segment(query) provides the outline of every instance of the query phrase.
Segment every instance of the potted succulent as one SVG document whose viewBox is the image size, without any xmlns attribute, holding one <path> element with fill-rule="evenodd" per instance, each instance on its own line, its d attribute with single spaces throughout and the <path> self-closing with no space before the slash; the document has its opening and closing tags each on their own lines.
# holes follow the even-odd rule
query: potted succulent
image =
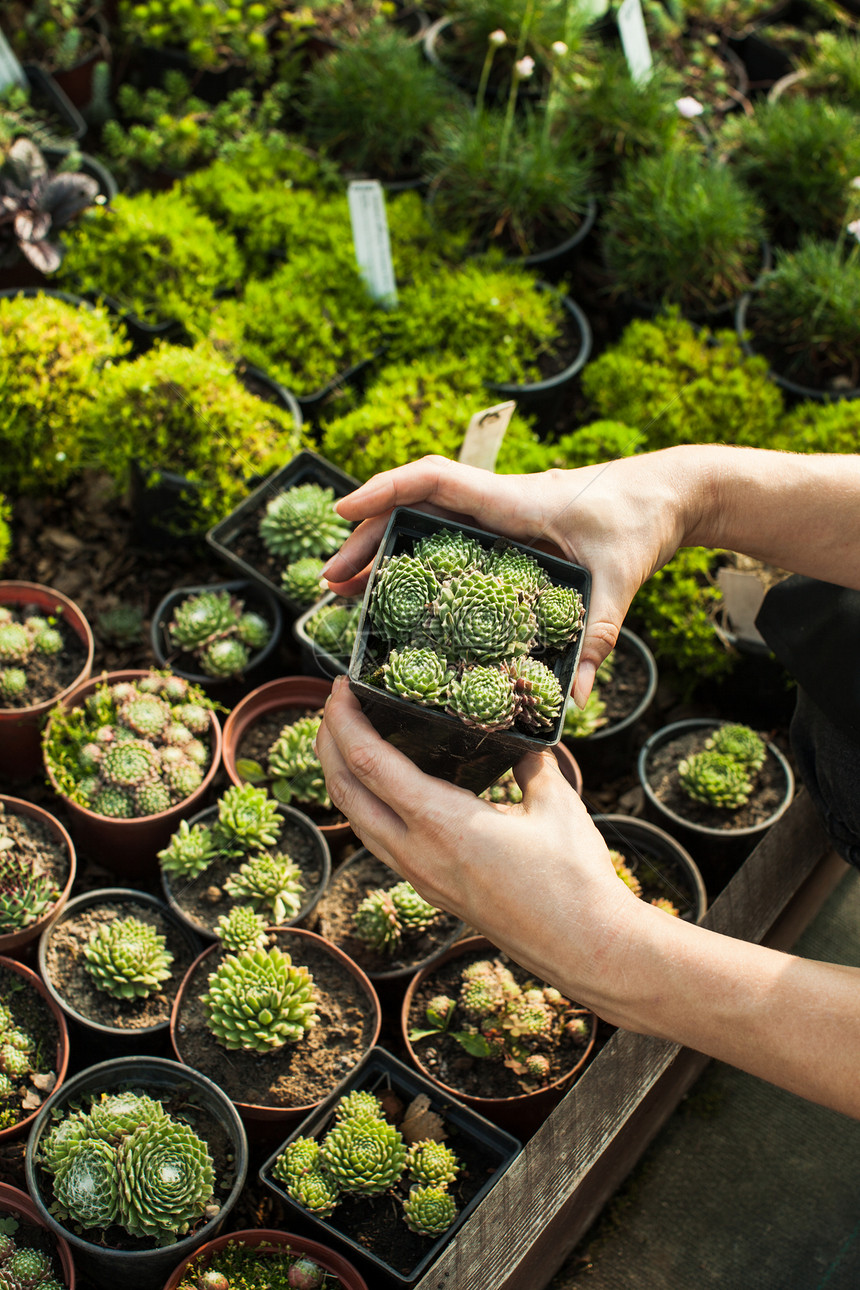
<svg viewBox="0 0 860 1290">
<path fill-rule="evenodd" d="M 788 809 L 794 793 L 794 775 L 781 750 L 744 724 L 705 718 L 691 718 L 669 724 L 654 732 L 641 748 L 636 769 L 645 797 L 646 815 L 668 829 L 685 845 L 702 871 L 711 896 L 715 895 L 766 831 Z"/>
<path fill-rule="evenodd" d="M 110 49 L 106 36 L 106 25 L 100 16 L 101 0 L 7 0 L 0 4 L 0 20 L 11 39 L 12 47 L 21 63 L 35 63 L 52 75 L 77 106 L 85 107 L 89 101 L 94 64 L 109 61 Z"/>
<path fill-rule="evenodd" d="M 50 996 L 43 982 L 34 971 L 14 959 L 2 957 L 0 961 L 0 1029 L 3 1033 L 0 1054 L 0 1144 L 24 1137 L 29 1132 L 42 1105 L 53 1091 L 59 1089 L 65 1078 L 69 1060 L 69 1038 L 64 1014 Z"/>
<path fill-rule="evenodd" d="M 91 627 L 79 607 L 62 593 L 41 584 L 0 580 L 0 771 L 12 778 L 29 778 L 41 769 L 41 729 L 50 708 L 90 676 L 94 654 L 94 640 Z"/>
<path fill-rule="evenodd" d="M 459 1099 L 500 1126 L 525 1136 L 533 1131 L 563 1095 L 590 1056 L 596 1033 L 597 1017 L 546 984 L 535 980 L 482 937 L 470 937 L 455 944 L 433 963 L 415 974 L 407 989 L 401 1013 L 402 1034 L 411 1062 L 444 1093 Z"/>
<path fill-rule="evenodd" d="M 593 815 L 594 822 L 609 847 L 613 864 L 620 879 L 642 899 L 685 921 L 699 923 L 707 910 L 707 894 L 703 878 L 695 862 L 683 846 L 669 833 L 646 820 L 619 814 Z"/>
<path fill-rule="evenodd" d="M 282 1283 L 294 1290 L 368 1290 L 367 1284 L 355 1267 L 333 1249 L 305 1237 L 278 1230 L 254 1228 L 234 1231 L 208 1242 L 177 1267 L 165 1283 L 163 1290 L 199 1290 L 200 1284 L 224 1284 L 216 1276 L 230 1283 L 256 1284 L 265 1279 L 287 1278 Z"/>
<path fill-rule="evenodd" d="M 328 593 L 293 622 L 293 633 L 300 647 L 303 673 L 307 675 L 317 675 L 330 679 L 347 672 L 357 630 L 361 606 L 360 600 L 344 598 Z"/>
<path fill-rule="evenodd" d="M 157 665 L 169 668 L 178 675 L 206 689 L 217 689 L 263 667 L 279 643 L 281 612 L 277 599 L 258 584 L 235 580 L 227 583 L 176 588 L 166 595 L 156 609 L 151 621 L 151 642 Z"/>
<path fill-rule="evenodd" d="M 348 1074 L 376 1041 L 381 1023 L 380 1004 L 366 975 L 345 953 L 323 938 L 304 929 L 247 927 L 231 941 L 232 949 L 222 942 L 206 949 L 188 971 L 175 1001 L 171 1023 L 171 1040 L 178 1059 L 194 1069 L 215 1075 L 247 1124 L 263 1136 L 300 1120 Z"/>
<path fill-rule="evenodd" d="M 156 854 L 181 819 L 192 815 L 210 786 L 220 762 L 221 731 L 209 698 L 178 676 L 153 671 L 130 671 L 107 674 L 74 688 L 52 711 L 43 736 L 43 756 L 48 779 L 71 816 L 73 833 L 84 848 L 112 870 L 134 876 L 156 871 Z"/>
<path fill-rule="evenodd" d="M 264 1163 L 259 1177 L 280 1201 L 320 1233 L 321 1239 L 345 1252 L 366 1272 L 371 1284 L 413 1286 L 519 1153 L 520 1143 L 382 1049 L 374 1048 L 362 1064 Z"/>
<path fill-rule="evenodd" d="M 396 733 L 397 744 L 424 770 L 479 793 L 529 750 L 550 747 L 560 739 L 564 704 L 575 672 L 591 579 L 585 569 L 455 521 L 443 521 L 402 506 L 393 511 L 371 571 L 348 677 L 367 716 L 385 738 Z"/>
<path fill-rule="evenodd" d="M 168 1059 L 124 1057 L 88 1067 L 51 1096 L 37 1117 L 28 1140 L 25 1166 L 27 1185 L 42 1222 L 71 1246 L 82 1273 L 98 1285 L 123 1284 L 131 1290 L 148 1290 L 162 1283 L 175 1264 L 217 1233 L 237 1204 L 247 1172 L 247 1143 L 243 1127 L 227 1096 L 211 1080 Z"/>
<path fill-rule="evenodd" d="M 46 925 L 62 908 L 68 898 L 76 873 L 76 856 L 74 846 L 65 828 L 45 808 L 21 799 L 0 794 L 0 954 L 17 953 L 37 939 Z"/>
<path fill-rule="evenodd" d="M 67 1242 L 48 1233 L 29 1195 L 8 1184 L 0 1184 L 0 1232 L 2 1236 L 2 1253 L 0 1257 L 0 1268 L 16 1278 L 23 1271 L 36 1277 L 30 1283 L 34 1290 L 50 1290 L 51 1286 L 75 1290 L 76 1278 L 70 1247 Z"/>
<path fill-rule="evenodd" d="M 266 791 L 249 784 L 227 788 L 214 806 L 207 808 L 189 822 L 184 820 L 159 855 L 162 885 L 168 902 L 181 919 L 207 941 L 221 937 L 225 924 L 229 924 L 234 910 L 248 907 L 263 920 L 263 926 L 293 926 L 309 918 L 327 887 L 331 872 L 330 852 L 323 834 L 306 815 L 267 796 Z"/>
<path fill-rule="evenodd" d="M 652 652 L 641 637 L 622 625 L 615 647 L 599 668 L 587 703 L 582 710 L 569 702 L 565 711 L 563 738 L 575 755 L 590 783 L 621 773 L 633 760 L 632 751 L 637 723 L 645 717 L 655 699 L 658 679 L 657 665 Z"/>
<path fill-rule="evenodd" d="M 39 969 L 49 993 L 67 1016 L 73 1043 L 87 1049 L 90 1057 L 147 1052 L 162 1056 L 167 1049 L 170 1012 L 178 986 L 199 951 L 199 941 L 161 900 L 142 891 L 123 888 L 97 888 L 74 897 L 43 932 L 39 944 Z"/>
</svg>

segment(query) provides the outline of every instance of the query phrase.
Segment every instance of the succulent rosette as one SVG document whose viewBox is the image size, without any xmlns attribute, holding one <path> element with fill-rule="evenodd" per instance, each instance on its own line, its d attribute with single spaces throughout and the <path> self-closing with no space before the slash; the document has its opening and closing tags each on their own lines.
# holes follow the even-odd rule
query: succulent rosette
<svg viewBox="0 0 860 1290">
<path fill-rule="evenodd" d="M 80 1228 L 107 1227 L 117 1219 L 119 1208 L 119 1185 L 116 1147 L 102 1139 L 91 1137 L 70 1141 L 66 1152 L 60 1160 L 54 1178 L 54 1202 L 50 1209 L 61 1219 L 69 1220 Z"/>
<path fill-rule="evenodd" d="M 200 997 L 207 1009 L 210 1029 L 215 1037 L 228 1049 L 246 1049 L 267 1053 L 299 1040 L 316 1021 L 313 979 L 306 967 L 293 965 L 290 956 L 275 946 L 267 950 L 259 949 L 226 955 L 208 979 L 208 992 Z"/>
<path fill-rule="evenodd" d="M 535 643 L 537 624 L 531 606 L 516 589 L 490 574 L 474 572 L 450 579 L 440 588 L 430 629 L 434 641 L 451 659 L 480 663 L 488 663 L 527 654 Z"/>
<path fill-rule="evenodd" d="M 508 730 L 514 725 L 517 709 L 517 700 L 507 669 L 497 666 L 478 666 L 467 668 L 460 674 L 453 677 L 449 687 L 446 711 L 458 717 L 468 726 L 486 732 Z"/>
<path fill-rule="evenodd" d="M 298 865 L 285 853 L 273 854 L 259 851 L 224 881 L 224 888 L 234 899 L 247 902 L 255 912 L 265 916 L 270 924 L 279 925 L 297 916 L 305 890 Z"/>
<path fill-rule="evenodd" d="M 386 689 L 412 702 L 425 706 L 438 706 L 443 704 L 446 697 L 450 675 L 445 661 L 431 649 L 416 647 L 405 647 L 400 650 L 392 649 L 383 667 L 383 679 Z"/>
<path fill-rule="evenodd" d="M 528 657 L 514 661 L 508 666 L 517 702 L 517 722 L 529 731 L 537 732 L 552 728 L 563 708 L 564 696 L 560 683 L 550 668 L 540 660 Z"/>
<path fill-rule="evenodd" d="M 206 1144 L 190 1127 L 168 1116 L 163 1116 L 140 1126 L 121 1140 L 118 1153 L 119 1195 L 118 1211 L 120 1220 L 128 1232 L 138 1237 L 154 1237 L 159 1244 L 167 1244 L 186 1232 L 202 1215 L 213 1194 L 214 1166 Z"/>
<path fill-rule="evenodd" d="M 129 916 L 98 927 L 83 950 L 87 970 L 97 988 L 116 998 L 123 999 L 145 998 L 157 990 L 170 976 L 173 957 L 167 949 L 164 936 L 149 924 L 133 916 Z"/>
<path fill-rule="evenodd" d="M 320 1146 L 320 1160 L 324 1170 L 335 1179 L 342 1191 L 371 1195 L 383 1192 L 398 1182 L 404 1170 L 407 1148 L 400 1132 L 386 1120 L 367 1116 L 361 1116 L 339 1121 L 330 1129 Z"/>
<path fill-rule="evenodd" d="M 431 569 L 441 583 L 453 576 L 475 571 L 483 571 L 486 566 L 486 553 L 479 542 L 457 530 L 441 529 L 435 533 L 419 540 L 414 546 L 413 555 Z"/>
<path fill-rule="evenodd" d="M 403 1203 L 404 1216 L 409 1229 L 421 1235 L 437 1236 L 448 1230 L 457 1216 L 457 1207 L 453 1198 L 444 1186 L 434 1185 L 415 1185 Z"/>
<path fill-rule="evenodd" d="M 574 589 L 566 586 L 552 585 L 541 591 L 535 602 L 535 613 L 537 621 L 537 634 L 539 643 L 548 648 L 561 649 L 575 640 L 581 630 L 584 619 L 584 607 L 581 595 Z"/>
<path fill-rule="evenodd" d="M 680 761 L 678 765 L 678 772 L 682 788 L 691 798 L 711 806 L 723 809 L 736 809 L 748 801 L 754 787 L 745 766 L 729 755 L 713 749 L 706 749 Z"/>
<path fill-rule="evenodd" d="M 381 562 L 373 588 L 371 606 L 371 618 L 375 632 L 395 644 L 407 644 L 423 636 L 431 606 L 438 592 L 437 580 L 431 569 L 407 553 L 386 558 Z"/>
<path fill-rule="evenodd" d="M 749 727 L 741 724 L 731 723 L 720 726 L 705 742 L 705 749 L 714 750 L 728 756 L 746 768 L 751 773 L 758 772 L 764 763 L 766 752 L 766 745 L 759 735 Z"/>
<path fill-rule="evenodd" d="M 351 531 L 351 526 L 334 511 L 334 489 L 310 482 L 297 485 L 279 494 L 270 501 L 259 524 L 259 534 L 267 550 L 272 554 L 291 562 L 306 555 L 327 556 L 334 553 L 342 544 Z"/>
</svg>

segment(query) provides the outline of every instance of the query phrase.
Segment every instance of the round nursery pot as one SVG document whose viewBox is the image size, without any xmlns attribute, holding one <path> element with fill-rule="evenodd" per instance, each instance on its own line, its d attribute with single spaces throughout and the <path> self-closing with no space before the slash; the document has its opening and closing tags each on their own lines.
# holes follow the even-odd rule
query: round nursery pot
<svg viewBox="0 0 860 1290">
<path fill-rule="evenodd" d="M 583 774 L 577 760 L 564 744 L 560 743 L 552 746 L 551 750 L 554 754 L 564 777 L 578 795 L 582 797 L 583 785 Z"/>
<path fill-rule="evenodd" d="M 177 1290 L 193 1265 L 197 1268 L 216 1268 L 219 1253 L 232 1242 L 237 1242 L 264 1255 L 284 1252 L 312 1259 L 327 1273 L 337 1277 L 344 1290 L 368 1290 L 367 1284 L 355 1267 L 339 1254 L 316 1241 L 287 1232 L 256 1228 L 230 1232 L 206 1243 L 174 1270 L 163 1286 L 163 1290 Z"/>
<path fill-rule="evenodd" d="M 153 877 L 157 871 L 157 852 L 165 846 L 182 819 L 192 816 L 200 807 L 219 768 L 222 743 L 221 728 L 213 711 L 210 715 L 211 762 L 201 784 L 191 795 L 167 810 L 151 815 L 127 819 L 103 816 L 70 800 L 60 789 L 49 766 L 44 767 L 52 787 L 63 802 L 71 820 L 72 831 L 79 848 L 108 869 L 125 878 Z M 63 697 L 62 706 L 66 708 L 78 707 L 103 681 L 109 684 L 136 680 L 148 674 L 147 669 L 139 670 L 123 670 L 103 675 L 80 684 Z"/>
<path fill-rule="evenodd" d="M 256 688 L 237 704 L 227 718 L 224 728 L 224 768 L 231 782 L 237 786 L 245 782 L 237 769 L 237 761 L 247 754 L 242 747 L 256 725 L 261 723 L 272 724 L 272 742 L 278 736 L 278 711 L 291 709 L 297 710 L 300 716 L 322 708 L 331 691 L 332 681 L 317 677 L 293 676 L 276 679 Z M 332 849 L 340 847 L 353 836 L 349 823 L 333 808 L 324 819 L 316 810 L 312 816 Z"/>
<path fill-rule="evenodd" d="M 11 973 L 20 979 L 25 988 L 36 992 L 44 1008 L 45 1014 L 49 1014 L 57 1029 L 54 1092 L 58 1090 L 64 1082 L 68 1067 L 70 1046 L 66 1020 L 60 1008 L 51 997 L 39 976 L 29 968 L 13 959 L 2 957 L 0 961 L 0 974 L 5 971 Z M 40 1111 L 38 1106 L 15 1123 L 0 1130 L 0 1145 L 26 1136 Z"/>
<path fill-rule="evenodd" d="M 25 779 L 39 774 L 42 768 L 41 745 L 41 729 L 52 706 L 63 699 L 91 675 L 94 653 L 94 640 L 91 628 L 80 608 L 60 592 L 41 584 L 9 580 L 0 582 L 0 606 L 13 607 L 31 606 L 39 614 L 59 615 L 80 643 L 81 652 L 77 667 L 74 663 L 67 684 L 45 700 L 26 708 L 0 708 L 0 778 Z"/>
<path fill-rule="evenodd" d="M 407 988 L 401 1012 L 402 1039 L 411 1061 L 423 1075 L 445 1094 L 457 1099 L 516 1136 L 523 1139 L 535 1131 L 559 1101 L 587 1062 L 595 1042 L 597 1017 L 586 1009 L 580 1010 L 588 1020 L 589 1032 L 572 1065 L 553 1081 L 539 1088 L 503 1097 L 490 1097 L 468 1092 L 437 1077 L 425 1062 L 409 1037 L 413 1025 L 424 1028 L 427 1022 L 411 1015 L 425 983 L 435 979 L 442 970 L 462 959 L 500 956 L 500 951 L 484 936 L 476 936 L 459 941 L 414 976 Z"/>
<path fill-rule="evenodd" d="M 249 675 L 262 672 L 276 650 L 281 635 L 282 615 L 278 601 L 266 588 L 244 579 L 206 585 L 180 587 L 172 590 L 162 599 L 152 617 L 150 634 L 151 644 L 158 668 L 170 668 L 173 672 L 223 700 L 226 691 L 237 689 L 237 697 L 241 697 L 240 687 Z M 215 677 L 200 671 L 193 655 L 172 646 L 169 633 L 169 626 L 174 612 L 184 599 L 206 592 L 226 592 L 245 603 L 247 610 L 260 614 L 271 626 L 271 635 L 266 645 L 251 655 L 243 672 L 240 676 Z"/>
<path fill-rule="evenodd" d="M 70 1246 L 65 1239 L 54 1236 L 40 1218 L 38 1209 L 28 1194 L 12 1186 L 0 1182 L 0 1219 L 15 1218 L 19 1225 L 13 1235 L 18 1247 L 30 1247 L 39 1239 L 39 1248 L 45 1248 L 46 1252 L 54 1254 L 60 1266 L 62 1281 L 67 1290 L 75 1290 L 76 1284 L 75 1270 Z M 48 1238 L 42 1247 L 42 1238 L 29 1234 L 36 1228 Z"/>
<path fill-rule="evenodd" d="M 608 716 L 605 724 L 585 737 L 564 736 L 565 742 L 573 751 L 590 783 L 613 777 L 623 773 L 632 765 L 637 724 L 650 709 L 656 696 L 658 680 L 658 669 L 653 654 L 643 640 L 629 629 L 622 626 L 614 649 L 615 671 L 612 678 L 603 685 L 598 681 L 601 697 L 606 699 Z"/>
<path fill-rule="evenodd" d="M 230 874 L 235 873 L 247 857 L 247 853 L 217 860 L 195 879 L 177 879 L 161 868 L 161 885 L 171 910 L 187 927 L 205 942 L 218 941 L 216 926 L 218 917 L 229 910 L 234 903 L 241 904 L 242 900 L 213 897 L 212 886 L 223 896 L 223 882 Z M 308 879 L 304 900 L 297 913 L 281 925 L 287 927 L 297 926 L 310 918 L 328 887 L 331 876 L 331 858 L 328 844 L 320 829 L 302 812 L 280 803 L 278 808 L 284 820 L 286 834 L 266 850 L 273 852 L 287 852 Z M 190 825 L 215 823 L 219 817 L 217 803 L 199 813 L 190 821 Z"/>
<path fill-rule="evenodd" d="M 23 821 L 29 841 L 25 843 L 28 855 L 34 851 L 39 854 L 49 847 L 52 856 L 51 869 L 56 865 L 62 871 L 55 874 L 55 882 L 62 887 L 55 902 L 38 918 L 19 930 L 0 935 L 0 954 L 11 955 L 21 952 L 38 939 L 44 929 L 65 905 L 76 875 L 76 852 L 69 834 L 56 818 L 43 808 L 22 799 L 0 795 L 0 806 L 6 818 L 15 817 Z"/>
<path fill-rule="evenodd" d="M 200 995 L 204 993 L 210 972 L 216 968 L 224 954 L 220 943 L 209 946 L 190 967 L 175 999 L 170 1026 L 171 1043 L 178 1060 L 216 1076 L 255 1139 L 282 1136 L 285 1129 L 303 1119 L 355 1066 L 378 1039 L 381 1026 L 381 1008 L 372 984 L 360 967 L 337 947 L 312 931 L 295 928 L 269 928 L 270 938 L 297 963 L 309 968 L 326 1016 L 299 1042 L 262 1055 L 248 1050 L 228 1051 L 211 1035 Z M 348 1031 L 352 1031 L 351 1047 L 338 1052 L 337 1040 L 349 1040 Z"/>
<path fill-rule="evenodd" d="M 225 1094 L 217 1085 L 199 1073 L 162 1058 L 131 1056 L 107 1061 L 83 1070 L 50 1097 L 36 1118 L 27 1145 L 25 1171 L 28 1188 L 42 1222 L 57 1236 L 68 1241 L 82 1274 L 99 1290 L 150 1290 L 161 1285 L 178 1262 L 217 1235 L 237 1203 L 245 1181 L 248 1161 L 247 1141 L 242 1123 Z M 114 1236 L 114 1243 L 92 1240 L 64 1225 L 51 1213 L 52 1189 L 50 1178 L 39 1163 L 40 1142 L 54 1124 L 54 1112 L 63 1113 L 86 1098 L 123 1089 L 146 1093 L 160 1100 L 180 1098 L 194 1130 L 205 1140 L 215 1161 L 216 1180 L 225 1179 L 216 1196 L 218 1211 L 192 1231 L 169 1245 L 158 1247 L 142 1238 L 132 1238 L 115 1225 L 107 1231 Z"/>
<path fill-rule="evenodd" d="M 767 755 L 753 795 L 746 807 L 740 809 L 744 814 L 696 802 L 685 795 L 680 787 L 677 774 L 677 761 L 701 748 L 705 738 L 717 727 L 728 723 L 717 719 L 691 718 L 668 725 L 654 732 L 641 748 L 637 765 L 639 781 L 645 795 L 645 814 L 677 838 L 688 851 L 702 872 L 711 899 L 721 890 L 756 844 L 789 807 L 794 793 L 794 776 L 788 761 L 774 744 L 766 743 Z"/>
<path fill-rule="evenodd" d="M 687 850 L 667 832 L 646 820 L 618 814 L 594 815 L 593 821 L 609 847 L 623 854 L 627 865 L 642 888 L 641 898 L 652 903 L 659 898 L 669 899 L 684 921 L 699 923 L 707 910 L 707 893 L 701 873 Z"/>
<path fill-rule="evenodd" d="M 85 892 L 71 900 L 41 935 L 38 954 L 39 970 L 49 994 L 65 1014 L 75 1049 L 87 1053 L 90 1061 L 132 1053 L 162 1056 L 169 1051 L 169 1021 L 173 1000 L 186 971 L 201 950 L 197 936 L 158 898 L 143 891 L 123 888 L 102 888 Z M 173 958 L 170 977 L 147 999 L 118 1000 L 95 988 L 87 972 L 81 948 L 88 936 L 119 917 L 133 916 L 159 929 Z"/>
<path fill-rule="evenodd" d="M 809 386 L 796 382 L 772 368 L 769 373 L 770 377 L 779 388 L 794 401 L 807 400 L 818 402 L 829 402 L 860 399 L 860 388 L 848 386 L 844 388 L 836 384 L 829 386 Z M 735 315 L 735 326 L 744 354 L 753 355 L 760 351 L 755 348 L 755 332 L 749 316 L 754 307 L 754 293 L 748 292 L 742 296 L 737 305 Z"/>
</svg>

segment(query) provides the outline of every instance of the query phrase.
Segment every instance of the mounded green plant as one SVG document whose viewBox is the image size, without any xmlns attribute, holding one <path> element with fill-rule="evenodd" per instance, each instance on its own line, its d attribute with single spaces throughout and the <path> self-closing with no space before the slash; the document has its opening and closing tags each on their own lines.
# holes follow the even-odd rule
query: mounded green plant
<svg viewBox="0 0 860 1290">
<path fill-rule="evenodd" d="M 696 329 L 673 308 L 653 320 L 633 320 L 625 329 L 620 339 L 587 365 L 582 374 L 582 389 L 599 416 L 627 424 L 646 433 L 649 450 L 681 443 L 731 442 L 751 446 L 768 446 L 784 415 L 782 394 L 768 378 L 768 364 L 764 358 L 745 356 L 734 331 Z"/>
<path fill-rule="evenodd" d="M 31 1290 L 62 1290 L 62 1285 L 53 1274 L 53 1262 L 50 1254 L 44 1250 L 38 1250 L 23 1244 L 22 1238 L 15 1240 L 13 1234 L 17 1232 L 19 1224 L 14 1218 L 8 1216 L 0 1222 L 0 1279 L 7 1285 L 25 1285 Z"/>
<path fill-rule="evenodd" d="M 3 414 L 0 435 L 4 488 L 11 492 L 31 492 L 60 487 L 89 460 L 86 434 L 90 413 L 96 404 L 107 365 L 128 353 L 129 343 L 112 330 L 106 311 L 75 306 L 50 295 L 0 299 L 0 386 L 3 392 Z"/>
<path fill-rule="evenodd" d="M 408 882 L 403 881 L 389 888 L 379 888 L 368 892 L 357 907 L 353 916 L 353 928 L 356 938 L 373 950 L 384 955 L 391 955 L 402 946 L 404 938 L 425 931 L 442 913 L 422 898 Z"/>
<path fill-rule="evenodd" d="M 159 470 L 171 470 L 188 481 L 185 499 L 188 526 L 201 531 L 224 516 L 247 495 L 249 477 L 271 473 L 284 456 L 291 456 L 305 445 L 290 412 L 262 400 L 244 388 L 230 364 L 205 347 L 157 346 L 133 361 L 114 367 L 93 404 L 87 434 L 91 454 L 124 488 L 135 461 L 155 471 L 149 482 L 156 485 Z"/>
<path fill-rule="evenodd" d="M 578 427 L 574 430 L 544 444 L 545 468 L 573 469 L 580 466 L 596 464 L 629 456 L 646 447 L 646 433 L 620 422 L 609 420 L 600 420 Z"/>
<path fill-rule="evenodd" d="M 166 947 L 166 939 L 150 924 L 132 915 L 98 926 L 83 949 L 85 966 L 97 989 L 121 1000 L 145 998 L 156 992 L 170 976 L 173 957 Z"/>
<path fill-rule="evenodd" d="M 333 1178 L 342 1192 L 372 1196 L 388 1190 L 398 1182 L 405 1167 L 407 1149 L 401 1133 L 383 1117 L 359 1116 L 338 1120 L 326 1134 L 320 1145 L 320 1165 Z"/>
<path fill-rule="evenodd" d="M 860 40 L 855 32 L 838 30 L 820 30 L 815 33 L 798 60 L 806 73 L 800 88 L 805 94 L 822 95 L 829 101 L 843 105 L 855 112 L 860 112 Z"/>
<path fill-rule="evenodd" d="M 299 867 L 288 855 L 259 852 L 239 867 L 238 871 L 226 880 L 225 889 L 235 900 L 249 903 L 256 914 L 265 915 L 267 923 L 275 925 L 283 923 L 296 916 L 301 908 L 302 897 L 305 891 Z"/>
<path fill-rule="evenodd" d="M 751 772 L 758 772 L 763 765 L 766 755 L 766 745 L 760 736 L 751 728 L 742 724 L 732 723 L 719 726 L 711 737 L 705 741 L 705 748 L 717 751 L 732 758 Z"/>
<path fill-rule="evenodd" d="M 726 163 L 709 159 L 702 151 L 677 147 L 666 152 L 629 161 L 623 167 L 602 214 L 604 256 L 619 291 L 654 303 L 665 301 L 692 310 L 710 310 L 737 298 L 750 286 L 760 268 L 764 213 L 750 190 Z"/>
<path fill-rule="evenodd" d="M 438 1236 L 447 1230 L 455 1220 L 458 1212 L 455 1201 L 445 1187 L 440 1185 L 419 1185 L 411 1187 L 409 1194 L 403 1201 L 403 1213 L 408 1227 L 419 1235 L 430 1236 Z"/>
<path fill-rule="evenodd" d="M 226 62 L 244 64 L 256 75 L 264 75 L 271 66 L 266 26 L 278 10 L 272 0 L 217 0 L 203 5 L 187 0 L 120 0 L 118 14 L 121 33 L 128 40 L 137 40 L 155 48 L 178 47 L 186 50 L 193 65 L 202 68 L 219 68 Z"/>
<path fill-rule="evenodd" d="M 57 277 L 69 291 L 113 298 L 119 306 L 150 325 L 176 319 L 197 336 L 206 330 L 213 307 L 214 292 L 238 287 L 243 277 L 242 259 L 234 239 L 205 216 L 177 189 L 156 193 L 121 194 L 108 206 L 91 208 L 66 235 L 67 253 Z"/>
<path fill-rule="evenodd" d="M 237 953 L 265 948 L 267 937 L 265 920 L 249 905 L 234 905 L 228 913 L 219 917 L 216 928 L 218 936 L 227 952 Z"/>
<path fill-rule="evenodd" d="M 786 414 L 779 433 L 775 436 L 772 446 L 778 450 L 811 453 L 857 453 L 857 410 L 850 399 L 830 402 L 808 401 L 800 403 Z"/>
<path fill-rule="evenodd" d="M 723 809 L 737 809 L 748 801 L 754 787 L 747 768 L 728 753 L 710 749 L 693 754 L 679 762 L 678 769 L 681 786 L 688 796 L 705 804 Z"/>
<path fill-rule="evenodd" d="M 702 680 L 727 675 L 734 665 L 733 655 L 728 651 L 714 629 L 714 616 L 722 598 L 713 576 L 714 554 L 705 548 L 682 548 L 666 565 L 651 576 L 635 596 L 632 611 L 662 669 L 673 673 L 685 695 L 690 696 Z"/>
<path fill-rule="evenodd" d="M 587 738 L 607 723 L 606 710 L 607 705 L 600 692 L 603 684 L 611 679 L 614 662 L 614 650 L 599 666 L 591 691 L 584 707 L 580 708 L 571 700 L 566 704 L 563 731 L 563 737 L 568 738 Z"/>
<path fill-rule="evenodd" d="M 228 1050 L 242 1049 L 268 1053 L 281 1049 L 287 1043 L 296 1043 L 317 1021 L 313 979 L 305 966 L 293 965 L 290 955 L 274 946 L 267 949 L 245 950 L 235 954 L 227 954 L 209 977 L 207 993 L 200 997 L 207 1010 L 209 1028 L 217 1040 Z"/>
<path fill-rule="evenodd" d="M 313 746 L 322 719 L 317 715 L 307 715 L 284 726 L 268 751 L 267 758 L 268 775 L 271 779 L 271 792 L 276 799 L 287 804 L 294 802 L 301 806 L 316 806 L 322 809 L 330 809 L 331 805 L 320 763 Z M 245 774 L 249 768 L 243 762 L 240 773 Z"/>
<path fill-rule="evenodd" d="M 33 692 L 31 687 L 34 674 L 47 660 L 60 654 L 65 646 L 64 634 L 59 630 L 57 615 L 25 614 L 3 605 L 0 609 L 0 707 L 10 708 L 31 706 Z"/>
<path fill-rule="evenodd" d="M 272 626 L 260 613 L 245 610 L 244 601 L 225 590 L 213 590 L 192 594 L 177 604 L 167 625 L 168 634 L 172 647 L 195 657 L 203 673 L 221 679 L 241 675 L 254 655 L 267 645 L 272 636 Z"/>
</svg>

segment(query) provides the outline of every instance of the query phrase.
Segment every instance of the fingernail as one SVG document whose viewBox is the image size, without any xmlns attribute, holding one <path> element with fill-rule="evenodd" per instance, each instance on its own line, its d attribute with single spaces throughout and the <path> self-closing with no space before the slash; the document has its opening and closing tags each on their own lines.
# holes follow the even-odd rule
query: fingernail
<svg viewBox="0 0 860 1290">
<path fill-rule="evenodd" d="M 337 556 L 333 556 L 323 565 L 320 576 L 321 583 L 325 580 L 326 576 L 330 569 L 335 563 L 337 559 Z"/>
<path fill-rule="evenodd" d="M 574 687 L 574 701 L 579 708 L 583 708 L 588 698 L 596 672 L 596 666 L 590 661 L 583 661 L 579 666 Z"/>
</svg>

